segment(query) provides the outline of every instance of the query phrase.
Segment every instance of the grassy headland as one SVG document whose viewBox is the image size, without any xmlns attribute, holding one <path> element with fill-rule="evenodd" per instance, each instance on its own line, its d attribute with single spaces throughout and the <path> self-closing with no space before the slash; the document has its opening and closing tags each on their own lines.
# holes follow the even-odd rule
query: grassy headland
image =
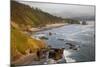
<svg viewBox="0 0 100 67">
<path fill-rule="evenodd" d="M 80 23 L 76 20 L 68 19 L 63 19 L 60 17 L 54 16 L 37 8 L 34 8 L 24 4 L 19 3 L 16 1 L 11 1 L 11 61 L 16 61 L 20 59 L 22 57 L 28 54 L 29 53 L 35 53 L 39 50 L 46 48 L 47 48 L 47 46 L 44 41 L 35 39 L 30 37 L 30 36 L 24 33 L 24 31 L 25 31 L 29 32 L 31 28 L 35 28 L 40 27 L 40 28 L 46 26 L 48 24 L 63 23 L 73 23 L 71 22 Z"/>
</svg>

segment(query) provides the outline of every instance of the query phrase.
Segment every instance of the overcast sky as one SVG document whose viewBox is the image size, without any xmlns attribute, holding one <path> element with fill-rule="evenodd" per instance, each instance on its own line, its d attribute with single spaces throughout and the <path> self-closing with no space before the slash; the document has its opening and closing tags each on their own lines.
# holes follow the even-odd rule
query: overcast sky
<svg viewBox="0 0 100 67">
<path fill-rule="evenodd" d="M 37 8 L 36 7 L 42 10 L 43 11 L 47 12 L 53 15 L 59 16 L 65 18 L 70 18 L 83 17 L 94 17 L 95 15 L 95 7 L 93 5 L 91 6 L 75 5 L 67 4 L 62 4 L 48 3 L 42 3 L 38 2 L 26 1 L 20 1 L 18 2 L 23 3 L 29 5 L 29 6 L 33 7 Z"/>
</svg>

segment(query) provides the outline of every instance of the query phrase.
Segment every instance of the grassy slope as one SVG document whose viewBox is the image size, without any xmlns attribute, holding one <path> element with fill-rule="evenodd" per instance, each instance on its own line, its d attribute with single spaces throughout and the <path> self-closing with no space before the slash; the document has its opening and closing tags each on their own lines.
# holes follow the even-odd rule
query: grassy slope
<svg viewBox="0 0 100 67">
<path fill-rule="evenodd" d="M 25 34 L 21 31 L 17 29 L 12 26 L 11 29 L 11 56 L 13 57 L 10 57 L 14 60 L 18 59 L 19 57 L 26 54 L 26 52 L 25 51 L 29 49 L 33 52 L 32 53 L 36 52 L 38 50 L 46 47 L 45 43 L 42 41 L 34 39 Z"/>
</svg>

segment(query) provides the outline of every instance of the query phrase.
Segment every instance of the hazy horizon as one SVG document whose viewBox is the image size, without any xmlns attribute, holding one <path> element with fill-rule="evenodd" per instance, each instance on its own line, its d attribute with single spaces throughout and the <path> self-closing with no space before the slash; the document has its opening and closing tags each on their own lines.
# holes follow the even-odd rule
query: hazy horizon
<svg viewBox="0 0 100 67">
<path fill-rule="evenodd" d="M 53 15 L 64 18 L 68 18 L 81 19 L 93 19 L 94 21 L 95 17 L 95 6 L 85 5 L 78 5 L 66 4 L 62 4 L 48 3 L 43 3 L 45 2 L 41 3 L 43 2 L 39 3 L 41 2 L 27 1 L 22 1 L 16 0 L 19 2 L 30 6 L 31 7 L 38 8 L 45 12 L 47 12 Z"/>
</svg>

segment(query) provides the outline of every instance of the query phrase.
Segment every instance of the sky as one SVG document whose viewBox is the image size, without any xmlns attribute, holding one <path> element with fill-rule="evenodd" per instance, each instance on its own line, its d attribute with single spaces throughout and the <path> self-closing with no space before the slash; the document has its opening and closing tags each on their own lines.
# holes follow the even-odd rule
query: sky
<svg viewBox="0 0 100 67">
<path fill-rule="evenodd" d="M 91 5 L 93 6 L 87 5 L 78 5 L 68 4 L 64 4 L 50 3 L 45 3 L 41 2 L 40 4 L 40 2 L 28 1 L 22 1 L 16 0 L 19 1 L 21 3 L 29 5 L 31 7 L 37 8 L 41 9 L 41 10 L 49 13 L 56 16 L 66 18 L 83 18 L 81 17 L 85 18 L 83 17 L 88 18 L 92 18 L 92 20 L 95 16 L 95 6 Z"/>
</svg>

